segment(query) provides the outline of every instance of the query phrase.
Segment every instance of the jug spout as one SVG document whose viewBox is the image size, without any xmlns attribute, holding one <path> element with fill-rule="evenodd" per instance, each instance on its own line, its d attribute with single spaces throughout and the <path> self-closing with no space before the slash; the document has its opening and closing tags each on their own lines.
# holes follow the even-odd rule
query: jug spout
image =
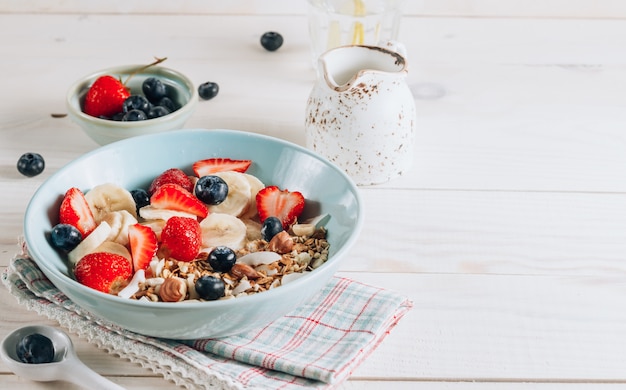
<svg viewBox="0 0 626 390">
<path fill-rule="evenodd" d="M 342 92 L 347 90 L 357 83 L 364 73 L 373 72 L 395 76 L 404 77 L 408 71 L 406 59 L 401 53 L 379 46 L 353 45 L 355 46 L 345 46 L 332 49 L 320 56 L 318 65 L 319 79 L 324 79 L 328 87 L 339 92 Z"/>
</svg>

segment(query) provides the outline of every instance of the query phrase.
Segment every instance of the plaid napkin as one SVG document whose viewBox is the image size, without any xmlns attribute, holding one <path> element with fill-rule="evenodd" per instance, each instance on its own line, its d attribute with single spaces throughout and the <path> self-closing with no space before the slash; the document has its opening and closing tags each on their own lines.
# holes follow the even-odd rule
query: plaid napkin
<svg viewBox="0 0 626 390">
<path fill-rule="evenodd" d="M 224 338 L 181 341 L 148 337 L 127 331 L 96 317 L 80 308 L 52 284 L 25 252 L 15 257 L 2 275 L 2 281 L 16 298 L 29 309 L 56 321 L 62 326 L 104 349 L 148 368 L 181 386 L 191 389 L 264 389 L 329 388 L 337 385 L 348 378 L 352 372 L 377 346 L 412 306 L 412 302 L 398 294 L 341 277 L 333 277 L 327 286 L 307 304 L 262 328 Z"/>
</svg>

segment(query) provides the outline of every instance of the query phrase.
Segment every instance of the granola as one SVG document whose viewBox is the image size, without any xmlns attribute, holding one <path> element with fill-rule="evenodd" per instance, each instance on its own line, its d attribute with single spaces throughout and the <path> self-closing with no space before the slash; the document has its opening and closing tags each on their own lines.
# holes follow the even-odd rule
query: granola
<svg viewBox="0 0 626 390">
<path fill-rule="evenodd" d="M 238 260 L 229 272 L 215 272 L 207 260 L 210 249 L 201 251 L 197 258 L 190 262 L 186 262 L 169 259 L 154 260 L 150 265 L 151 276 L 137 284 L 137 291 L 129 298 L 157 302 L 162 301 L 167 302 L 201 300 L 195 290 L 195 282 L 201 277 L 207 275 L 221 279 L 226 287 L 223 299 L 229 299 L 259 293 L 288 283 L 291 278 L 296 278 L 317 268 L 328 260 L 329 244 L 326 238 L 326 231 L 323 227 L 315 229 L 311 235 L 289 234 L 293 246 L 289 252 L 280 254 L 274 251 L 270 243 L 262 239 L 256 239 L 248 242 L 244 247 L 236 252 Z M 249 263 L 240 261 L 245 255 L 260 254 L 265 258 L 258 263 Z M 179 295 L 185 291 L 184 299 Z M 276 259 L 268 263 L 266 259 Z M 274 253 L 275 257 L 269 256 Z"/>
</svg>

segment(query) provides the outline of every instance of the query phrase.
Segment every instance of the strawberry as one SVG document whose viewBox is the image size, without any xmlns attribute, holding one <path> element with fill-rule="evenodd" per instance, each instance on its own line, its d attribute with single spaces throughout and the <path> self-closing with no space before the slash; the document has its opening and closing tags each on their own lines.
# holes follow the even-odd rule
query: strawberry
<svg viewBox="0 0 626 390">
<path fill-rule="evenodd" d="M 205 218 L 208 214 L 208 207 L 190 192 L 177 184 L 169 183 L 160 186 L 150 198 L 150 204 L 154 207 L 162 209 L 166 209 L 187 212 L 195 215 L 201 218 Z"/>
<path fill-rule="evenodd" d="M 82 284 L 102 292 L 112 294 L 116 294 L 128 284 L 133 274 L 131 263 L 124 257 L 118 254 L 103 252 L 95 252 L 86 255 L 79 260 L 75 267 L 74 272 L 77 281 Z"/>
<path fill-rule="evenodd" d="M 196 219 L 175 216 L 168 219 L 161 233 L 161 239 L 162 251 L 166 257 L 188 262 L 194 260 L 197 256 L 201 248 L 202 242 L 202 232 L 200 224 Z"/>
<path fill-rule="evenodd" d="M 229 171 L 244 172 L 248 169 L 252 162 L 251 160 L 235 160 L 227 158 L 211 158 L 197 161 L 192 166 L 194 173 L 199 177 L 210 175 L 217 172 Z"/>
<path fill-rule="evenodd" d="M 298 191 L 291 192 L 286 189 L 282 190 L 276 186 L 267 186 L 258 192 L 256 196 L 257 208 L 258 214 L 262 223 L 267 217 L 274 216 L 281 220 L 284 229 L 288 230 L 290 226 L 296 222 L 297 218 L 302 212 L 304 208 L 305 202 L 304 196 Z"/>
<path fill-rule="evenodd" d="M 76 187 L 72 187 L 66 191 L 59 210 L 59 222 L 63 224 L 69 224 L 77 228 L 80 232 L 83 239 L 89 235 L 96 227 L 96 222 L 92 212 L 82 191 Z"/>
<path fill-rule="evenodd" d="M 150 227 L 139 224 L 135 224 L 128 227 L 129 242 L 133 266 L 135 272 L 141 269 L 146 270 L 157 251 L 158 247 L 158 242 L 155 232 Z"/>
<path fill-rule="evenodd" d="M 181 186 L 190 192 L 193 192 L 193 183 L 186 173 L 180 169 L 176 168 L 172 168 L 165 171 L 153 180 L 148 190 L 148 194 L 151 195 L 155 192 L 157 188 L 164 184 L 171 183 L 177 184 Z"/>
<path fill-rule="evenodd" d="M 130 92 L 121 81 L 109 75 L 100 76 L 100 77 L 92 84 L 87 93 L 84 100 L 83 109 L 86 114 L 96 117 L 104 117 L 109 118 L 122 111 L 123 101 L 130 96 Z"/>
</svg>

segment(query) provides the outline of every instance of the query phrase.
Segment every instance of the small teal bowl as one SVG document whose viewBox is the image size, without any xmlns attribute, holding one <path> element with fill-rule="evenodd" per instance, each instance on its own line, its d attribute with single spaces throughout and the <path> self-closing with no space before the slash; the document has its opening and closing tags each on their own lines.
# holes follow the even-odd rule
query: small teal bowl
<svg viewBox="0 0 626 390">
<path fill-rule="evenodd" d="M 357 187 L 345 173 L 321 157 L 302 147 L 276 138 L 241 131 L 192 129 L 168 132 L 132 138 L 99 148 L 75 160 L 62 168 L 43 183 L 33 196 L 26 210 L 24 222 L 26 244 L 33 259 L 56 287 L 84 309 L 125 329 L 149 336 L 179 339 L 227 336 L 263 326 L 296 308 L 326 285 L 356 241 L 363 225 L 363 206 Z M 86 191 L 99 184 L 113 182 L 130 189 L 148 186 L 154 177 L 170 167 L 178 167 L 191 173 L 191 163 L 210 157 L 228 157 L 236 159 L 251 159 L 253 163 L 248 172 L 258 177 L 264 183 L 302 192 L 307 200 L 303 218 L 327 213 L 332 217 L 327 225 L 330 250 L 328 261 L 317 269 L 283 286 L 253 295 L 226 300 L 207 302 L 156 303 L 125 299 L 97 291 L 80 284 L 73 279 L 66 259 L 51 247 L 46 237 L 58 219 L 58 211 L 62 197 L 68 188 L 74 186 Z"/>
<path fill-rule="evenodd" d="M 66 105 L 70 119 L 81 127 L 88 136 L 100 145 L 105 145 L 109 143 L 132 137 L 163 132 L 182 128 L 194 111 L 199 98 L 197 90 L 191 80 L 183 74 L 175 70 L 160 66 L 153 66 L 143 70 L 131 78 L 127 85 L 132 91 L 140 92 L 143 81 L 150 77 L 156 77 L 168 86 L 172 92 L 174 100 L 182 107 L 166 116 L 142 121 L 126 122 L 110 120 L 91 116 L 83 112 L 83 104 L 86 93 L 98 77 L 108 75 L 125 80 L 131 74 L 145 65 L 128 65 L 104 69 L 83 77 L 75 82 L 68 90 L 66 98 Z"/>
</svg>

